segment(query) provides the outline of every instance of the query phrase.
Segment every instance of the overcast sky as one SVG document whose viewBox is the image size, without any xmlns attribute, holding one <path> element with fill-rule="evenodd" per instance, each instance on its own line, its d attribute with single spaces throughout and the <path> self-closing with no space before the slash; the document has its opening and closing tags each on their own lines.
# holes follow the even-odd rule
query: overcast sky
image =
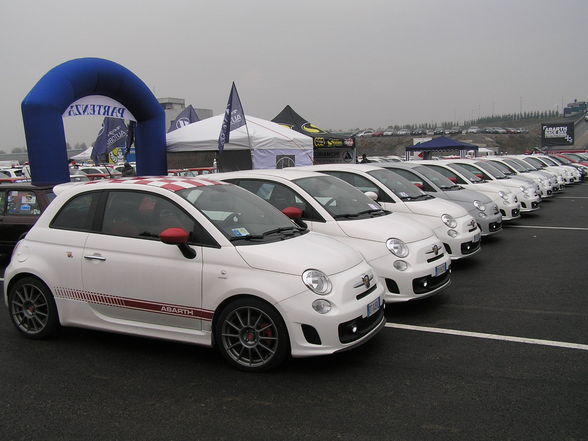
<svg viewBox="0 0 588 441">
<path fill-rule="evenodd" d="M 196 107 L 213 109 L 215 115 L 224 111 L 232 82 L 236 83 L 246 114 L 272 120 L 287 103 L 313 124 L 325 129 L 374 128 L 403 123 L 463 120 L 499 113 L 555 109 L 575 99 L 588 99 L 588 59 L 586 51 L 588 0 L 365 0 L 300 0 L 196 1 L 112 0 L 0 1 L 0 151 L 25 146 L 20 102 L 46 71 L 66 61 L 83 57 L 100 57 L 120 63 L 141 78 L 157 97 L 179 97 Z M 92 142 L 101 119 L 85 116 L 84 121 L 66 124 L 68 143 Z"/>
</svg>

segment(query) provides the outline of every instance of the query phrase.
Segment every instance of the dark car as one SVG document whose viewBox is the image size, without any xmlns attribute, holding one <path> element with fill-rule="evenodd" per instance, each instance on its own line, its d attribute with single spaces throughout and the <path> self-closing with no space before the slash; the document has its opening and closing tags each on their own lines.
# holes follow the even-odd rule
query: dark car
<svg viewBox="0 0 588 441">
<path fill-rule="evenodd" d="M 0 253 L 11 253 L 18 240 L 24 236 L 34 224 L 40 215 L 55 197 L 53 190 L 53 186 L 35 186 L 30 183 L 21 183 L 17 184 L 0 184 Z"/>
</svg>

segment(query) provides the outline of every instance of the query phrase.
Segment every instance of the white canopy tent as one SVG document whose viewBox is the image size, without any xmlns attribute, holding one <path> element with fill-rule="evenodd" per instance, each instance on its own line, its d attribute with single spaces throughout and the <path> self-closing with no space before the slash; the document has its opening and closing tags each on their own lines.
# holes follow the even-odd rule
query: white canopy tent
<svg viewBox="0 0 588 441">
<path fill-rule="evenodd" d="M 228 151 L 241 150 L 251 150 L 253 169 L 265 169 L 282 168 L 286 166 L 313 165 L 313 141 L 310 137 L 270 121 L 246 115 L 247 127 L 243 126 L 230 132 L 229 142 L 225 144 L 224 149 Z M 167 134 L 167 152 L 204 151 L 218 151 L 218 140 L 223 120 L 225 114 L 221 114 L 185 126 Z"/>
</svg>

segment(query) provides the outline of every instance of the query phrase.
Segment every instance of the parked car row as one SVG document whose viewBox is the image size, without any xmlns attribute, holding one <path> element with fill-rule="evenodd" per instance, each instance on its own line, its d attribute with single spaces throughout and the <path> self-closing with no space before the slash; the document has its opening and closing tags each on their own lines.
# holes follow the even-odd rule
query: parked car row
<svg viewBox="0 0 588 441">
<path fill-rule="evenodd" d="M 465 133 L 472 134 L 480 133 L 495 134 L 521 134 L 528 133 L 528 130 L 523 128 L 499 127 L 487 127 L 481 128 L 477 126 L 472 126 L 466 129 L 455 126 L 450 128 L 438 127 L 432 129 L 418 128 L 408 129 L 410 128 L 402 128 L 396 129 L 392 128 L 388 128 L 384 130 L 378 130 L 368 129 L 358 132 L 353 136 L 360 137 L 398 136 L 421 136 L 426 135 L 430 136 L 435 135 L 452 135 Z"/>
<path fill-rule="evenodd" d="M 4 296 L 14 327 L 26 337 L 37 339 L 53 335 L 60 326 L 73 326 L 194 343 L 217 348 L 230 365 L 243 370 L 261 371 L 276 367 L 289 356 L 300 357 L 331 354 L 358 346 L 376 335 L 385 325 L 384 305 L 418 300 L 443 292 L 451 283 L 452 262 L 479 255 L 483 236 L 499 234 L 504 223 L 540 208 L 542 183 L 552 189 L 549 197 L 583 178 L 574 166 L 549 164 L 540 170 L 522 171 L 544 157 L 486 159 L 317 165 L 276 170 L 252 170 L 196 176 L 137 177 L 62 184 L 53 188 L 11 183 L 0 187 L 0 227 L 8 226 L 7 216 L 20 216 L 35 224 L 16 232 L 20 238 L 5 273 Z"/>
</svg>

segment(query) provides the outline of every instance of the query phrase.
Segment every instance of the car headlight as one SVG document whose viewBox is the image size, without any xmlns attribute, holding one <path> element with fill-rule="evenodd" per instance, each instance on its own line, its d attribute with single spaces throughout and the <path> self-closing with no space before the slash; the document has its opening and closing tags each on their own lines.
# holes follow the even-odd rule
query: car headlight
<svg viewBox="0 0 588 441">
<path fill-rule="evenodd" d="M 499 191 L 498 194 L 503 200 L 508 201 L 508 197 L 507 193 L 503 192 L 504 191 Z"/>
<path fill-rule="evenodd" d="M 397 257 L 404 258 L 408 256 L 409 252 L 408 246 L 401 240 L 396 238 L 391 238 L 386 241 L 386 245 L 390 252 L 397 256 Z"/>
<path fill-rule="evenodd" d="M 450 228 L 455 228 L 457 225 L 457 221 L 451 215 L 447 214 L 443 214 L 441 217 L 441 219 L 445 225 L 449 227 Z"/>
<path fill-rule="evenodd" d="M 478 200 L 474 200 L 473 203 L 474 207 L 481 211 L 485 211 L 486 210 L 486 206 L 480 201 Z"/>
<path fill-rule="evenodd" d="M 314 269 L 307 269 L 302 275 L 302 279 L 304 283 L 310 290 L 319 295 L 326 295 L 330 293 L 332 288 L 332 285 L 327 275 L 322 272 L 322 271 Z"/>
</svg>

